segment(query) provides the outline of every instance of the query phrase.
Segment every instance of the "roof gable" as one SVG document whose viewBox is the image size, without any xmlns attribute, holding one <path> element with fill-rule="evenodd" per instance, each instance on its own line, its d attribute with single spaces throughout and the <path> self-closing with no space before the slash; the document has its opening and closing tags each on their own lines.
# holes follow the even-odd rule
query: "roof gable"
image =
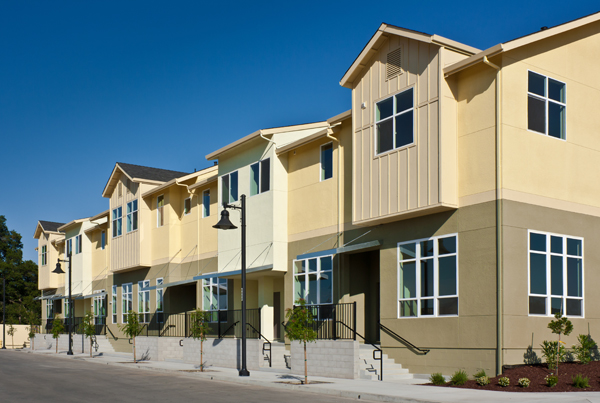
<svg viewBox="0 0 600 403">
<path fill-rule="evenodd" d="M 123 174 L 133 182 L 149 182 L 162 183 L 167 182 L 173 179 L 188 175 L 189 173 L 156 168 L 118 162 L 117 161 L 103 191 L 103 197 L 110 197 L 117 183 L 118 183 L 119 173 Z"/>
<path fill-rule="evenodd" d="M 45 232 L 47 233 L 52 232 L 57 233 L 61 232 L 57 229 L 66 224 L 62 223 L 47 221 L 39 220 L 34 234 L 34 239 L 38 239 L 41 234 L 41 232 Z"/>
</svg>

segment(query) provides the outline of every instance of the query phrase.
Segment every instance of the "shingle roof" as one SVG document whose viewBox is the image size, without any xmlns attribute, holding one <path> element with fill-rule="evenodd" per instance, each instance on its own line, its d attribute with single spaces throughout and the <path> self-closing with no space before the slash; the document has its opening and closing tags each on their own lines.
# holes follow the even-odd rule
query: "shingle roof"
<svg viewBox="0 0 600 403">
<path fill-rule="evenodd" d="M 136 178 L 145 179 L 164 182 L 187 175 L 190 173 L 155 168 L 136 165 L 118 162 L 117 164 L 132 178 Z"/>
<path fill-rule="evenodd" d="M 52 222 L 48 221 L 44 221 L 40 220 L 39 223 L 42 227 L 44 231 L 57 232 L 59 233 L 58 228 L 66 224 L 64 223 Z"/>
</svg>

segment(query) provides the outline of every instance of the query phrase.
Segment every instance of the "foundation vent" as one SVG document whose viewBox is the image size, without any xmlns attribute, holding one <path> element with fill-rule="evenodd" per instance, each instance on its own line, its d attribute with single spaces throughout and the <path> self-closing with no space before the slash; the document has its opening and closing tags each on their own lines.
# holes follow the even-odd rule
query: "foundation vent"
<svg viewBox="0 0 600 403">
<path fill-rule="evenodd" d="M 387 71 L 387 78 L 388 80 L 402 73 L 401 64 L 401 48 L 398 49 L 387 54 L 387 61 L 386 65 Z"/>
</svg>

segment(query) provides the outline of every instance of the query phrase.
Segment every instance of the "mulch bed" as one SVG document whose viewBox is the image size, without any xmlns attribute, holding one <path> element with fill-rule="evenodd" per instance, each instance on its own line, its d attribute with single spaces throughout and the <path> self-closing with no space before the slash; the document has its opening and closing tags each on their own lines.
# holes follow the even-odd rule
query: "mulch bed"
<svg viewBox="0 0 600 403">
<path fill-rule="evenodd" d="M 444 385 L 440 387 L 465 388 L 483 390 L 487 390 L 513 392 L 566 392 L 589 391 L 600 391 L 600 361 L 593 361 L 586 365 L 572 362 L 562 363 L 559 366 L 559 379 L 557 385 L 551 388 L 547 386 L 544 378 L 551 373 L 556 374 L 556 370 L 549 370 L 546 364 L 526 365 L 505 369 L 504 373 L 498 377 L 490 378 L 490 384 L 483 386 L 478 385 L 475 380 L 469 380 L 465 385 L 457 386 Z M 582 374 L 583 377 L 588 377 L 590 387 L 583 389 L 572 386 L 572 377 L 577 374 Z M 521 378 L 528 378 L 531 382 L 529 387 L 525 388 L 518 386 L 518 380 Z M 508 377 L 510 380 L 510 386 L 504 387 L 497 384 L 500 377 Z"/>
<path fill-rule="evenodd" d="M 304 383 L 304 381 L 278 381 L 274 383 L 280 383 L 294 385 L 309 385 L 324 384 L 328 384 L 333 382 L 314 381 L 310 380 L 309 380 L 307 384 Z"/>
</svg>

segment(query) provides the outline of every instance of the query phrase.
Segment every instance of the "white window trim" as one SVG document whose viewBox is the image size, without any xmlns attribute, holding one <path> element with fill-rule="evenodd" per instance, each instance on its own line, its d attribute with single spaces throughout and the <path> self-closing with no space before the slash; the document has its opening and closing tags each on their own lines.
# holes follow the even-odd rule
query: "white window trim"
<svg viewBox="0 0 600 403">
<path fill-rule="evenodd" d="M 162 278 L 157 278 L 156 281 L 156 312 L 160 313 L 164 312 L 164 288 L 162 287 L 164 283 L 164 279 Z M 159 310 L 158 307 L 159 296 L 158 291 L 162 291 L 162 309 Z M 159 283 L 160 280 L 160 285 Z"/>
<path fill-rule="evenodd" d="M 157 228 L 164 226 L 164 213 L 165 201 L 164 194 L 160 195 L 158 195 L 156 199 L 157 222 Z M 162 197 L 163 204 L 162 208 L 162 212 L 159 213 L 159 203 L 159 198 Z M 160 217 L 162 217 L 162 219 L 163 223 L 161 225 L 160 221 Z"/>
<path fill-rule="evenodd" d="M 551 286 L 548 280 L 551 279 L 551 266 L 548 261 L 548 256 L 563 256 L 563 292 L 562 297 L 563 316 L 568 317 L 566 313 L 566 299 L 580 299 L 582 306 L 582 316 L 569 316 L 572 318 L 585 319 L 585 259 L 584 261 L 585 245 L 584 238 L 575 236 L 534 230 L 528 230 L 527 235 L 527 308 L 528 316 L 535 317 L 555 317 L 551 312 L 551 299 L 560 297 L 552 295 Z M 531 261 L 530 257 L 531 249 L 531 233 L 546 235 L 546 252 L 536 251 L 532 252 L 546 255 L 547 259 L 546 264 L 546 294 L 531 294 Z M 581 258 L 582 264 L 582 297 L 571 297 L 567 296 L 567 265 L 566 260 L 569 256 L 575 258 Z M 546 315 L 534 314 L 529 314 L 529 296 L 538 297 L 546 297 Z M 581 241 L 582 252 L 581 256 L 567 255 L 566 242 L 567 238 L 573 239 Z M 550 248 L 551 236 L 559 237 L 563 239 L 563 249 L 564 253 L 560 254 L 556 253 L 552 253 Z"/>
<path fill-rule="evenodd" d="M 334 260 L 334 254 L 330 255 L 326 255 L 303 259 L 293 259 L 293 281 L 292 294 L 294 299 L 296 296 L 295 283 L 296 285 L 296 277 L 302 275 L 304 276 L 305 284 L 305 294 L 302 298 L 306 301 L 306 306 L 330 305 L 334 304 L 333 294 L 334 286 L 333 278 L 334 270 L 333 264 Z M 308 274 L 312 273 L 317 274 L 317 279 L 319 276 L 319 274 L 324 272 L 327 273 L 331 273 L 331 281 L 332 285 L 331 294 L 331 303 L 321 303 L 320 298 L 320 284 L 316 292 L 317 298 L 317 304 L 309 304 L 306 300 L 308 296 L 307 291 L 309 291 L 309 278 Z M 330 270 L 321 271 L 321 259 L 326 257 L 331 257 L 332 266 Z M 299 274 L 295 273 L 296 262 L 305 261 L 305 273 Z M 317 272 L 308 272 L 308 261 L 316 258 L 317 264 Z M 321 283 L 318 280 L 317 283 Z"/>
<path fill-rule="evenodd" d="M 397 318 L 402 320 L 409 319 L 432 318 L 454 318 L 460 316 L 459 263 L 458 255 L 459 247 L 459 240 L 458 233 L 451 233 L 438 236 L 406 241 L 397 243 L 397 298 L 396 302 L 397 314 Z M 400 251 L 400 246 L 408 244 L 415 243 L 417 248 L 420 248 L 420 242 L 429 240 L 434 240 L 434 254 L 431 258 L 434 260 L 434 277 L 433 281 L 434 287 L 434 295 L 430 297 L 421 297 L 421 277 L 419 265 L 415 265 L 416 298 L 401 298 L 400 281 L 400 264 L 401 260 Z M 453 298 L 458 298 L 457 315 L 438 315 L 438 302 L 440 298 L 439 293 L 439 246 L 438 239 L 456 237 L 456 253 L 441 255 L 441 257 L 456 256 L 456 295 L 444 295 L 440 299 Z M 400 316 L 400 301 L 405 301 L 408 300 L 418 300 L 417 316 Z M 420 299 L 434 299 L 434 315 L 421 315 L 420 306 Z M 415 256 L 415 262 L 418 260 Z"/>
<path fill-rule="evenodd" d="M 187 215 L 191 214 L 192 206 L 191 201 L 191 197 L 187 197 L 189 198 L 184 199 L 184 215 Z M 189 209 L 186 213 L 185 210 L 185 206 L 187 201 L 189 201 Z"/>
<path fill-rule="evenodd" d="M 230 290 L 229 289 L 229 282 L 225 278 L 227 307 L 221 308 L 218 298 L 217 299 L 217 309 L 211 309 L 211 307 L 206 307 L 204 303 L 205 302 L 204 293 L 205 281 L 207 281 L 212 296 L 212 288 L 214 285 L 218 286 L 219 280 L 223 277 L 219 277 L 215 275 L 216 276 L 204 278 L 201 283 L 202 305 L 204 311 L 211 313 L 210 318 L 210 322 L 213 323 L 219 322 L 220 316 L 219 312 L 226 311 L 229 309 L 229 303 L 228 299 Z M 216 315 L 216 320 L 214 320 Z"/>
<path fill-rule="evenodd" d="M 393 152 L 415 146 L 416 144 L 416 131 L 418 127 L 416 109 L 416 86 L 412 85 L 394 93 L 374 101 L 373 108 L 373 112 L 376 113 L 377 103 L 385 100 L 389 98 L 394 98 L 394 111 L 396 103 L 395 96 L 411 89 L 413 90 L 413 105 L 410 109 L 399 114 L 393 114 L 388 118 L 378 121 L 374 119 L 373 124 L 374 140 L 373 149 L 376 157 L 380 157 Z M 403 114 L 413 112 L 413 142 L 399 147 L 394 148 L 377 154 L 377 139 L 378 141 L 377 123 L 390 119 L 394 119 L 394 117 Z M 395 121 L 392 126 L 395 127 Z M 394 144 L 395 142 L 395 135 L 394 137 Z"/>
<path fill-rule="evenodd" d="M 146 288 L 150 286 L 150 280 L 142 280 L 138 282 L 138 296 L 137 301 L 138 307 L 137 312 L 139 317 L 143 318 L 143 320 L 140 320 L 140 323 L 149 323 L 150 320 L 145 320 L 147 316 L 149 318 L 151 310 L 150 307 L 150 290 L 142 291 L 141 288 Z M 148 311 L 142 311 L 143 305 L 148 305 Z M 142 306 L 140 306 L 140 295 L 142 295 Z"/>
<path fill-rule="evenodd" d="M 239 172 L 240 171 L 236 170 L 221 176 L 219 179 L 219 195 L 218 197 L 222 199 L 223 193 L 222 188 L 223 182 L 223 178 L 225 177 L 229 177 L 229 186 L 228 190 L 229 200 L 227 201 L 221 200 L 221 205 L 232 203 L 239 201 L 239 183 L 240 177 Z M 235 173 L 237 173 L 238 187 L 237 191 L 238 195 L 238 199 L 236 200 L 232 200 L 231 193 L 231 175 Z"/>
<path fill-rule="evenodd" d="M 129 282 L 131 283 L 125 283 L 121 285 L 121 291 L 122 289 L 121 295 L 122 307 L 121 311 L 122 319 L 122 323 L 126 323 L 126 318 L 128 314 L 129 313 L 123 312 L 123 310 L 126 306 L 126 302 L 125 297 L 126 295 L 130 295 L 132 300 L 132 309 L 130 310 L 133 310 L 133 283 Z M 126 286 L 131 286 L 131 292 L 127 292 L 127 293 L 123 292 L 123 287 L 125 287 Z M 127 312 L 129 311 L 128 309 Z"/>
<path fill-rule="evenodd" d="M 117 307 L 118 295 L 118 287 L 117 285 L 113 285 L 111 289 L 111 320 L 112 324 L 114 324 L 118 323 L 118 311 Z"/>
<path fill-rule="evenodd" d="M 323 182 L 333 178 L 334 177 L 333 166 L 334 168 L 333 159 L 333 142 L 329 142 L 320 146 L 320 165 L 319 178 L 320 182 Z M 324 179 L 322 178 L 323 164 L 323 148 L 331 144 L 332 150 L 332 162 L 331 160 L 332 166 L 332 176 L 329 178 Z"/>
<path fill-rule="evenodd" d="M 202 217 L 205 218 L 210 216 L 210 189 L 207 189 L 202 192 Z M 205 194 L 208 193 L 209 200 L 208 201 L 208 207 L 205 203 Z M 208 214 L 206 214 L 207 206 L 208 208 Z"/>
<path fill-rule="evenodd" d="M 47 264 L 47 257 L 48 253 L 47 249 L 47 245 L 43 245 L 41 249 L 42 262 L 42 266 L 46 266 Z"/>
<path fill-rule="evenodd" d="M 113 209 L 112 208 L 111 215 L 111 224 L 113 228 L 112 233 L 112 238 L 117 238 L 123 235 L 122 214 L 122 206 L 120 206 Z M 116 221 L 121 223 L 121 231 L 115 235 L 115 231 L 119 227 L 115 225 Z M 114 211 L 116 210 L 120 213 L 118 217 L 114 218 Z"/>
<path fill-rule="evenodd" d="M 567 109 L 567 104 L 562 102 L 550 99 L 548 95 L 548 80 L 551 79 L 554 81 L 561 83 L 565 85 L 565 100 L 567 96 L 566 91 L 567 84 L 564 82 L 551 77 L 545 74 L 539 73 L 535 71 L 528 69 L 527 85 L 529 84 L 529 72 L 542 76 L 546 78 L 545 97 L 529 92 L 529 88 L 527 87 L 527 97 L 531 96 L 545 102 L 545 123 L 546 133 L 544 133 L 529 129 L 529 123 L 527 120 L 527 131 L 533 133 L 557 140 L 566 142 L 567 129 L 568 119 L 566 119 L 566 111 L 565 114 L 565 138 L 559 138 L 552 136 L 548 135 L 549 127 L 549 101 L 563 106 Z M 527 117 L 528 120 L 528 114 Z"/>
</svg>

